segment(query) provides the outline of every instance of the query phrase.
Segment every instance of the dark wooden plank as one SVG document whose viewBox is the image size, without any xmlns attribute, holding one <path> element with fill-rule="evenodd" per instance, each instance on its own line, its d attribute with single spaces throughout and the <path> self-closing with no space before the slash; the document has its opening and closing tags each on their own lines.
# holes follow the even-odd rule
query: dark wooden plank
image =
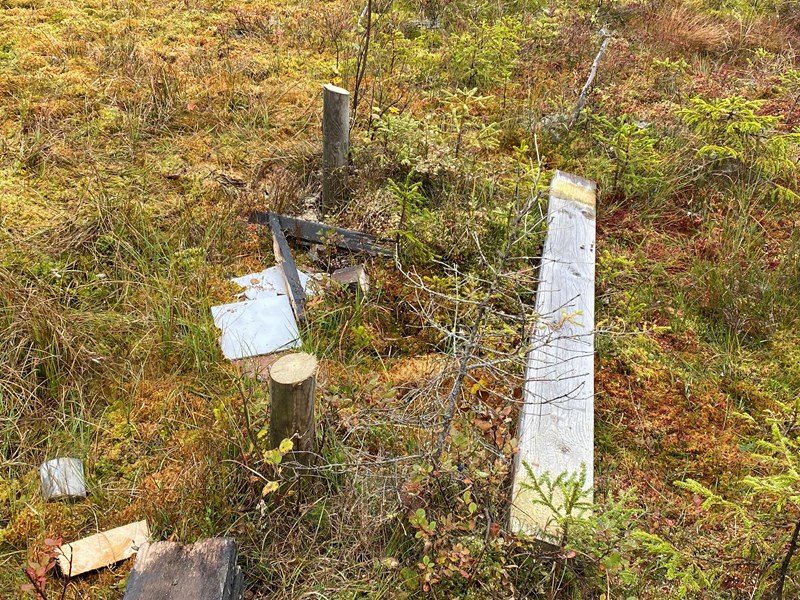
<svg viewBox="0 0 800 600">
<path fill-rule="evenodd" d="M 390 257 L 394 255 L 394 251 L 388 248 L 379 246 L 381 243 L 388 244 L 393 244 L 392 240 L 382 240 L 370 234 L 291 217 L 270 212 L 254 211 L 250 217 L 248 222 L 263 225 L 270 225 L 270 215 L 275 215 L 286 235 L 295 239 L 308 243 L 323 244 L 331 240 L 340 248 L 354 252 L 359 252 Z"/>
<path fill-rule="evenodd" d="M 305 306 L 306 296 L 298 274 L 296 265 L 287 241 L 279 222 L 278 216 L 274 213 L 269 213 L 269 223 L 273 237 L 273 246 L 276 257 L 281 265 L 290 301 L 299 325 L 305 325 Z"/>
<path fill-rule="evenodd" d="M 240 600 L 243 592 L 243 577 L 237 563 L 237 549 L 234 541 L 229 538 L 211 538 L 188 545 L 171 542 L 158 542 L 142 545 L 127 583 L 124 600 Z"/>
</svg>

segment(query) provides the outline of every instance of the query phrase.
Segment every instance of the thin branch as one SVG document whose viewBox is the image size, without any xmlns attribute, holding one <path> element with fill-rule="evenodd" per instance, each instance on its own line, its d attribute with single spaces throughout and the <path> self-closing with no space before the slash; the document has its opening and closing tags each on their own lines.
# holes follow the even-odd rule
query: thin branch
<svg viewBox="0 0 800 600">
<path fill-rule="evenodd" d="M 789 547 L 780 567 L 777 580 L 769 598 L 771 600 L 783 600 L 785 582 L 792 558 L 797 549 L 800 536 L 800 518 L 796 523 L 791 539 Z"/>
<path fill-rule="evenodd" d="M 585 105 L 588 93 L 593 83 L 597 73 L 599 65 L 603 57 L 612 38 L 604 27 L 600 32 L 604 38 L 599 51 L 592 64 L 589 76 L 581 92 L 575 109 L 568 125 L 568 130 L 571 130 L 577 121 Z"/>
<path fill-rule="evenodd" d="M 358 55 L 353 97 L 353 122 L 357 117 L 357 110 L 360 98 L 360 87 L 366 71 L 368 55 L 372 24 L 372 0 L 368 0 L 367 4 L 365 8 L 366 14 L 366 25 L 362 44 Z M 359 26 L 361 22 L 361 18 L 359 18 Z"/>
<path fill-rule="evenodd" d="M 471 367 L 472 359 L 476 350 L 479 346 L 479 338 L 491 301 L 500 282 L 507 262 L 514 246 L 515 234 L 520 226 L 524 222 L 531 207 L 538 202 L 538 191 L 519 208 L 510 220 L 509 227 L 509 234 L 504 247 L 493 270 L 494 276 L 485 294 L 484 299 L 480 302 L 467 342 L 463 348 L 459 361 L 458 371 L 452 388 L 448 396 L 444 415 L 443 424 L 438 436 L 436 448 L 433 457 L 434 464 L 438 463 L 444 448 L 444 443 L 451 426 L 463 384 Z M 538 180 L 542 170 L 538 170 L 536 184 L 532 187 L 535 191 L 538 187 Z"/>
</svg>

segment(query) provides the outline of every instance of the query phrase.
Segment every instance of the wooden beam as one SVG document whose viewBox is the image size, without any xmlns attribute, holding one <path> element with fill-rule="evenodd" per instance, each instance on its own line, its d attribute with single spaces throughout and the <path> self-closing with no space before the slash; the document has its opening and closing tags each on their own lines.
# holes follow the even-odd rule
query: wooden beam
<svg viewBox="0 0 800 600">
<path fill-rule="evenodd" d="M 545 541 L 553 541 L 559 530 L 551 510 L 536 502 L 536 494 L 529 488 L 531 481 L 526 465 L 537 479 L 546 472 L 553 478 L 563 473 L 570 475 L 586 470 L 586 490 L 590 492 L 593 482 L 594 378 L 594 286 L 595 264 L 595 183 L 557 170 L 551 184 L 548 212 L 548 231 L 543 250 L 535 309 L 540 318 L 531 335 L 531 348 L 527 360 L 524 402 L 518 428 L 519 452 L 515 459 L 510 526 L 514 531 L 532 534 Z M 558 509 L 564 504 L 557 493 L 553 501 Z"/>
<path fill-rule="evenodd" d="M 250 223 L 262 225 L 270 225 L 270 215 L 275 215 L 278 219 L 281 228 L 287 236 L 306 243 L 321 244 L 333 242 L 339 248 L 353 252 L 359 252 L 390 257 L 394 256 L 394 252 L 379 245 L 381 243 L 393 244 L 395 242 L 388 240 L 383 240 L 362 232 L 346 229 L 269 212 L 254 211 L 249 218 Z"/>
<path fill-rule="evenodd" d="M 140 546 L 148 541 L 149 531 L 146 521 L 140 521 L 90 536 L 75 542 L 62 544 L 59 550 L 58 562 L 61 572 L 66 576 L 70 577 L 105 567 L 126 559 L 136 553 Z"/>
<path fill-rule="evenodd" d="M 210 538 L 188 545 L 172 542 L 158 542 L 142 545 L 126 585 L 124 600 L 241 600 L 243 588 L 243 579 L 241 571 L 237 564 L 237 551 L 235 542 L 229 538 Z"/>
<path fill-rule="evenodd" d="M 269 223 L 273 237 L 273 247 L 275 255 L 281 266 L 289 298 L 297 320 L 301 327 L 305 322 L 305 304 L 306 296 L 298 273 L 297 268 L 287 241 L 279 222 L 277 215 L 269 213 Z"/>
</svg>

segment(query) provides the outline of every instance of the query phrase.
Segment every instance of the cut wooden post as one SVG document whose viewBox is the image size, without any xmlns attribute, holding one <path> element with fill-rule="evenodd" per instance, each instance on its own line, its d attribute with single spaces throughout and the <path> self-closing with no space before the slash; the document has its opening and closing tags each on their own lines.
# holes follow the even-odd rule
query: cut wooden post
<svg viewBox="0 0 800 600">
<path fill-rule="evenodd" d="M 325 84 L 323 95 L 323 166 L 322 213 L 324 214 L 334 206 L 342 199 L 345 187 L 346 168 L 348 163 L 349 145 L 350 95 L 348 91 L 331 84 Z"/>
<path fill-rule="evenodd" d="M 87 492 L 84 474 L 84 468 L 82 460 L 75 458 L 58 458 L 47 461 L 40 466 L 40 475 L 42 495 L 45 501 L 61 498 L 82 498 L 86 496 Z"/>
<path fill-rule="evenodd" d="M 305 325 L 305 304 L 306 296 L 290 249 L 277 217 L 274 213 L 270 213 L 269 222 L 273 238 L 273 247 L 276 258 L 281 265 L 284 278 L 290 301 L 299 325 Z"/>
<path fill-rule="evenodd" d="M 142 545 L 126 585 L 124 600 L 241 600 L 243 589 L 243 576 L 237 564 L 237 551 L 235 542 L 229 538 L 210 538 L 186 546 L 175 542 L 158 542 Z"/>
<path fill-rule="evenodd" d="M 295 456 L 298 461 L 305 464 L 309 462 L 311 453 L 315 451 L 315 433 L 314 410 L 317 366 L 317 358 L 306 353 L 294 353 L 282 357 L 271 366 L 270 373 L 270 389 L 271 407 L 270 430 L 270 446 L 277 449 L 283 439 L 291 439 L 294 443 Z"/>
<path fill-rule="evenodd" d="M 529 488 L 530 476 L 523 462 L 537 479 L 546 472 L 553 478 L 561 474 L 576 475 L 584 468 L 586 472 L 585 490 L 590 491 L 593 484 L 594 306 L 595 241 L 595 183 L 557 170 L 551 184 L 548 214 L 548 231 L 543 250 L 535 308 L 540 320 L 533 330 L 527 362 L 523 409 L 520 416 L 518 436 L 520 450 L 515 459 L 510 525 L 512 530 L 532 534 L 545 541 L 552 541 L 559 532 L 552 510 L 536 502 L 537 494 Z M 559 509 L 564 500 L 556 495 L 553 502 Z"/>
<path fill-rule="evenodd" d="M 140 521 L 96 534 L 71 543 L 63 543 L 59 550 L 58 562 L 61 572 L 66 576 L 75 576 L 90 571 L 105 567 L 126 559 L 136 553 L 141 545 L 148 541 L 149 531 L 146 521 Z"/>
</svg>

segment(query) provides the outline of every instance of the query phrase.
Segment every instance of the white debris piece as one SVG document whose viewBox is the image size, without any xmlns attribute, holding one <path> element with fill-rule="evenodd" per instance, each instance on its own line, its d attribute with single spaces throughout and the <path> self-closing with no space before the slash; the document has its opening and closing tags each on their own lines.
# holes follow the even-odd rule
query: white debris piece
<svg viewBox="0 0 800 600">
<path fill-rule="evenodd" d="M 287 295 L 286 285 L 281 265 L 277 265 L 260 272 L 254 273 L 231 279 L 231 281 L 246 289 L 239 296 L 243 295 L 246 299 L 251 300 L 266 297 L 275 297 L 281 295 Z M 311 291 L 308 283 L 311 278 L 310 276 L 298 270 L 300 282 L 307 294 Z"/>
<path fill-rule="evenodd" d="M 77 458 L 56 458 L 43 463 L 40 467 L 40 474 L 42 495 L 45 500 L 64 498 L 81 498 L 87 496 L 83 462 Z"/>
<path fill-rule="evenodd" d="M 297 323 L 294 316 L 288 296 L 279 295 L 272 297 L 257 297 L 257 299 L 210 307 L 215 324 L 222 332 L 220 343 L 224 356 L 230 360 L 238 359 L 276 352 L 282 350 L 299 347 L 301 342 Z"/>
</svg>

